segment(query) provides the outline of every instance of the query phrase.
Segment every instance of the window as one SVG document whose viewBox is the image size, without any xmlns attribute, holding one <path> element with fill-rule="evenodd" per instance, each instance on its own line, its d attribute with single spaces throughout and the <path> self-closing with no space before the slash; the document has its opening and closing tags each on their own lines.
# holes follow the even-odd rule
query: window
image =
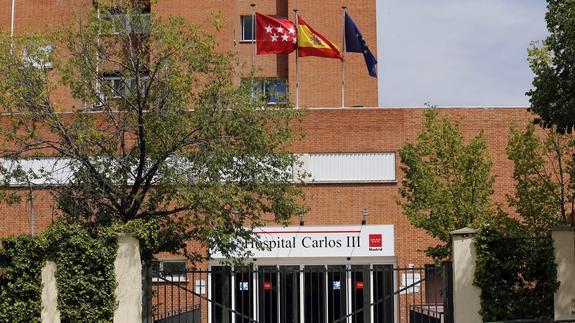
<svg viewBox="0 0 575 323">
<path fill-rule="evenodd" d="M 51 69 L 53 66 L 51 60 L 51 55 L 53 50 L 52 45 L 46 45 L 31 49 L 24 49 L 23 51 L 22 58 L 25 62 L 29 63 L 34 67 L 40 69 Z"/>
<path fill-rule="evenodd" d="M 114 98 L 118 98 L 122 96 L 126 91 L 126 87 L 125 86 L 126 84 L 124 78 L 120 76 L 105 76 L 104 79 L 104 84 L 103 84 L 105 91 L 110 93 L 109 97 Z"/>
<path fill-rule="evenodd" d="M 135 95 L 134 93 L 137 86 L 137 79 L 133 77 L 131 78 L 124 78 L 121 74 L 117 73 L 109 73 L 104 76 L 103 84 L 103 92 L 108 93 L 109 98 L 120 98 L 122 97 L 127 98 L 131 95 Z M 145 75 L 140 77 L 140 84 L 139 88 L 141 93 L 145 90 L 147 82 L 149 77 Z"/>
<path fill-rule="evenodd" d="M 186 264 L 186 260 L 162 260 L 160 261 L 154 261 L 152 264 L 152 280 L 155 282 L 171 281 L 172 282 L 186 282 L 188 281 Z"/>
<path fill-rule="evenodd" d="M 104 34 L 118 34 L 123 33 L 144 34 L 148 34 L 150 30 L 150 16 L 149 11 L 144 10 L 140 13 L 126 13 L 120 9 L 116 8 L 107 9 L 106 12 L 101 14 L 101 19 L 105 22 L 104 26 Z"/>
<path fill-rule="evenodd" d="M 287 103 L 287 79 L 276 79 L 261 79 L 256 86 L 255 90 L 260 92 L 266 100 L 268 104 Z"/>
<path fill-rule="evenodd" d="M 251 42 L 256 39 L 255 38 L 254 21 L 253 16 L 241 16 L 241 41 L 247 42 Z"/>
<path fill-rule="evenodd" d="M 288 99 L 288 94 L 287 79 L 279 78 L 264 78 L 260 79 L 245 79 L 241 82 L 253 82 L 252 93 L 256 95 L 260 96 L 269 104 L 276 104 L 287 103 Z"/>
</svg>

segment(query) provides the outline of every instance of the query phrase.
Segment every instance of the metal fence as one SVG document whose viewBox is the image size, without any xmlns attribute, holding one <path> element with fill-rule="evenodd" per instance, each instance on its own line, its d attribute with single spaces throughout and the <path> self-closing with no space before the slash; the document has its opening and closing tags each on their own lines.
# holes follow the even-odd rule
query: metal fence
<svg viewBox="0 0 575 323">
<path fill-rule="evenodd" d="M 390 265 L 336 265 L 239 267 L 211 266 L 209 270 L 187 270 L 183 272 L 156 272 L 151 275 L 151 282 L 145 292 L 144 322 L 241 323 L 247 322 L 302 323 L 314 322 L 381 323 L 395 322 L 408 323 L 452 323 L 451 276 L 450 263 L 442 266 L 429 266 L 414 268 L 395 268 Z"/>
</svg>

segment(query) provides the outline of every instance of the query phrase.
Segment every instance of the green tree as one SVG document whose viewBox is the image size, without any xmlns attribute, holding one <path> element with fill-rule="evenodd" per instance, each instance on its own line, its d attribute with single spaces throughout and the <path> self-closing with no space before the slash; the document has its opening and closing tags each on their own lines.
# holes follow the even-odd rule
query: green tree
<svg viewBox="0 0 575 323">
<path fill-rule="evenodd" d="M 511 128 L 511 135 L 507 149 L 508 156 L 514 163 L 513 177 L 516 181 L 515 194 L 508 197 L 509 205 L 514 208 L 521 218 L 524 224 L 524 229 L 532 235 L 538 236 L 547 232 L 555 225 L 560 222 L 567 223 L 569 218 L 572 224 L 575 207 L 575 184 L 572 179 L 575 174 L 575 164 L 573 159 L 575 139 L 572 134 L 560 134 L 553 128 L 544 130 L 540 137 L 535 130 L 534 126 L 530 125 L 522 131 L 515 128 Z"/>
<path fill-rule="evenodd" d="M 400 192 L 402 198 L 399 202 L 406 216 L 415 227 L 424 229 L 433 237 L 439 239 L 441 243 L 426 250 L 427 255 L 437 260 L 449 258 L 451 254 L 450 232 L 467 226 L 474 226 L 492 217 L 496 212 L 490 199 L 493 192 L 492 185 L 495 177 L 490 172 L 492 162 L 488 156 L 485 138 L 481 132 L 466 144 L 457 125 L 446 117 L 439 117 L 436 108 L 425 109 L 425 121 L 423 131 L 418 134 L 416 142 L 407 144 L 399 151 L 404 175 Z"/>
<path fill-rule="evenodd" d="M 54 165 L 71 172 L 65 185 L 55 186 L 53 190 L 60 214 L 66 221 L 85 224 L 97 231 L 97 227 L 127 224 L 144 239 L 147 253 L 184 250 L 187 242 L 198 241 L 207 249 L 218 250 L 225 255 L 240 254 L 243 249 L 242 239 L 252 239 L 251 229 L 271 221 L 286 223 L 291 216 L 305 211 L 299 203 L 303 191 L 293 181 L 290 169 L 298 160 L 286 150 L 295 137 L 291 121 L 299 114 L 289 106 L 270 106 L 252 94 L 249 84 L 239 83 L 242 67 L 233 53 L 218 51 L 214 38 L 201 29 L 178 18 L 160 19 L 148 13 L 142 2 L 99 1 L 96 9 L 86 18 L 78 17 L 77 23 L 50 34 L 35 34 L 13 37 L 2 35 L 0 43 L 0 105 L 10 114 L 9 125 L 1 133 L 4 157 L 19 161 L 31 156 L 54 156 Z M 61 93 L 70 93 L 77 106 L 65 106 L 57 99 Z M 36 175 L 48 180 L 56 174 L 44 168 Z M 205 256 L 205 249 L 190 255 L 198 259 Z"/>
<path fill-rule="evenodd" d="M 530 66 L 535 75 L 533 82 L 533 88 L 526 93 L 530 98 L 531 105 L 530 110 L 540 116 L 534 121 L 546 128 L 555 127 L 560 133 L 572 132 L 575 125 L 575 76 L 575 2 L 563 0 L 548 0 L 546 18 L 549 35 L 542 43 L 533 43 L 529 53 Z"/>
</svg>

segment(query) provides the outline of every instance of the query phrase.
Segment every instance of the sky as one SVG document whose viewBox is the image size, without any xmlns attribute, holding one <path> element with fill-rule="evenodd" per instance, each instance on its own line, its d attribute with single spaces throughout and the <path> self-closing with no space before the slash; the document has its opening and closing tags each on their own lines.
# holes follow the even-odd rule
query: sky
<svg viewBox="0 0 575 323">
<path fill-rule="evenodd" d="M 377 0 L 378 30 L 379 106 L 420 106 L 426 103 L 442 106 L 529 106 L 529 99 L 524 93 L 530 89 L 533 76 L 527 62 L 527 50 L 532 40 L 543 40 L 547 34 L 544 16 L 546 11 L 546 1 L 542 0 Z"/>
</svg>

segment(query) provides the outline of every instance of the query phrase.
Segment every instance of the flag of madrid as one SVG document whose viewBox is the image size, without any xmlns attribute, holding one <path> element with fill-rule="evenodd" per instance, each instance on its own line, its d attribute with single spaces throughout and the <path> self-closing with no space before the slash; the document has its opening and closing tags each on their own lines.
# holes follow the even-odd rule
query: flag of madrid
<svg viewBox="0 0 575 323">
<path fill-rule="evenodd" d="M 287 19 L 275 18 L 257 13 L 256 14 L 256 45 L 257 49 L 256 53 L 259 55 L 268 54 L 286 54 L 290 53 L 296 49 L 297 38 L 295 25 Z"/>
</svg>

